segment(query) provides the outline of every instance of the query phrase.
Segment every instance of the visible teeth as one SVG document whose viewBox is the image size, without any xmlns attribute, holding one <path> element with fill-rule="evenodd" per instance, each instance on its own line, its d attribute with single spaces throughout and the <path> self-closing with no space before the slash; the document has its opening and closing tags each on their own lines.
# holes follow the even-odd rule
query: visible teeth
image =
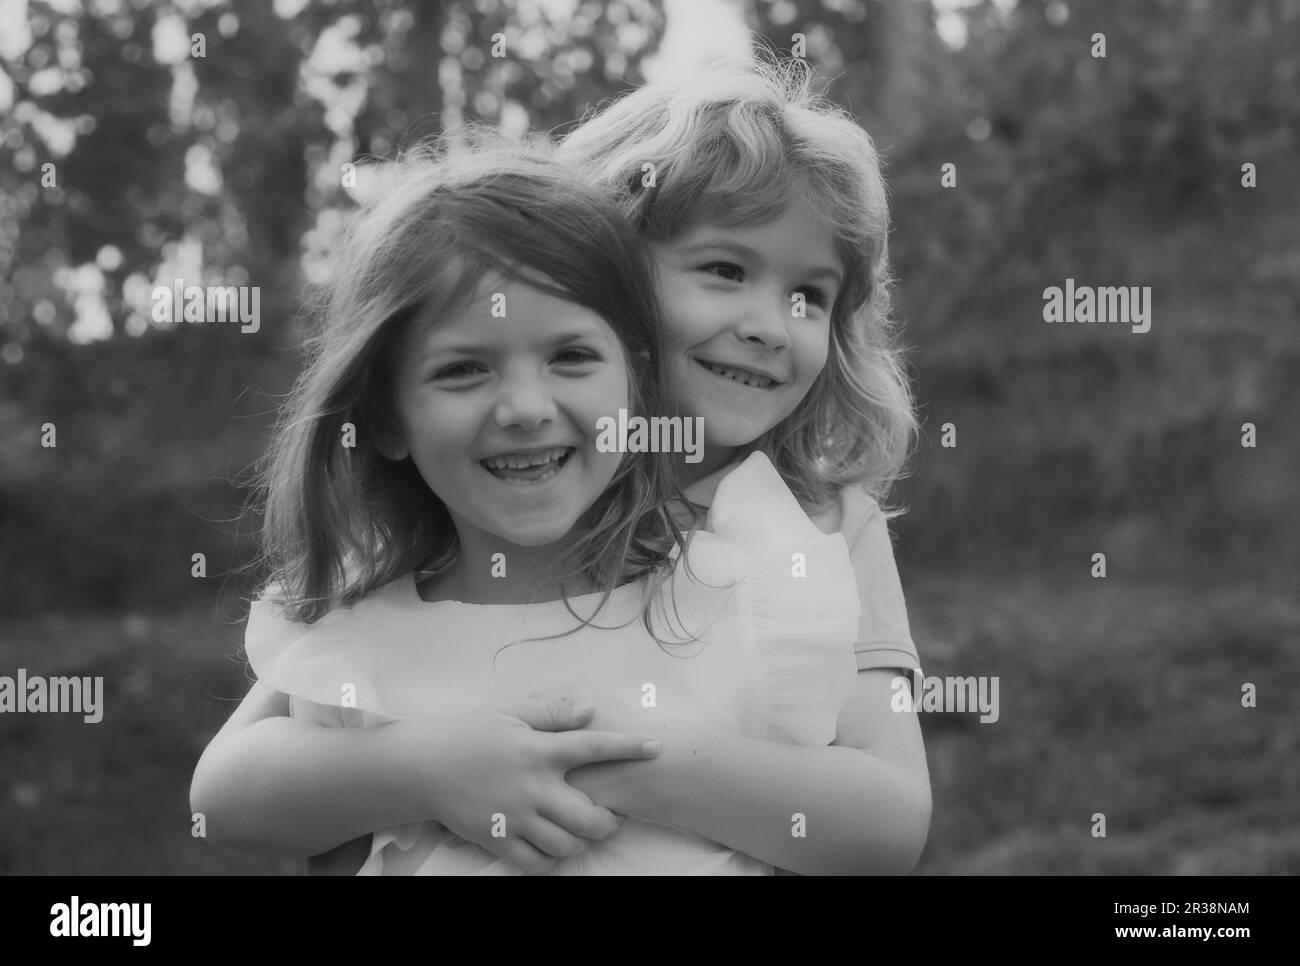
<svg viewBox="0 0 1300 966">
<path fill-rule="evenodd" d="M 569 450 L 565 446 L 532 453 L 514 453 L 486 459 L 481 462 L 490 469 L 523 469 L 556 461 L 563 457 Z"/>
<path fill-rule="evenodd" d="M 751 387 L 766 388 L 774 384 L 774 380 L 729 367 L 706 362 L 704 364 L 711 372 L 744 384 Z"/>
</svg>

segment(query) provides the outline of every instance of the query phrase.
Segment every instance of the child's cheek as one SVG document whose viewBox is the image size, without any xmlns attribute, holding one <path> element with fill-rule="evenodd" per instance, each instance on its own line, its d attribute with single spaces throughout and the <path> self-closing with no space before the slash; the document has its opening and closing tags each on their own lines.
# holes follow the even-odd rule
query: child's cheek
<svg viewBox="0 0 1300 966">
<path fill-rule="evenodd" d="M 598 433 L 597 424 L 599 419 L 606 417 L 617 418 L 620 409 L 629 410 L 629 390 L 627 378 L 624 374 L 610 372 L 585 381 L 578 391 L 579 405 L 583 413 L 583 431 L 593 437 Z"/>
<path fill-rule="evenodd" d="M 807 370 L 807 380 L 810 386 L 825 370 L 830 358 L 830 340 L 831 336 L 829 324 L 826 324 L 818 334 L 810 339 L 806 352 L 803 356 L 803 364 Z"/>
</svg>

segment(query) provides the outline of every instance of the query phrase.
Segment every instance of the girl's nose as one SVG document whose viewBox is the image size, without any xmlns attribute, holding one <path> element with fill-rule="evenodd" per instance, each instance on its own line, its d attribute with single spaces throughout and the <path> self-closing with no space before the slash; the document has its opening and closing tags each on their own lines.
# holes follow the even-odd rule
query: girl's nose
<svg viewBox="0 0 1300 966">
<path fill-rule="evenodd" d="M 557 409 L 554 399 L 542 381 L 536 378 L 515 378 L 503 383 L 494 408 L 494 418 L 501 427 L 531 430 L 557 418 Z"/>
<path fill-rule="evenodd" d="M 743 309 L 735 328 L 737 336 L 741 341 L 761 345 L 776 352 L 790 346 L 789 326 L 792 320 L 792 310 L 793 302 L 781 295 L 767 294 L 761 299 L 755 298 Z"/>
</svg>

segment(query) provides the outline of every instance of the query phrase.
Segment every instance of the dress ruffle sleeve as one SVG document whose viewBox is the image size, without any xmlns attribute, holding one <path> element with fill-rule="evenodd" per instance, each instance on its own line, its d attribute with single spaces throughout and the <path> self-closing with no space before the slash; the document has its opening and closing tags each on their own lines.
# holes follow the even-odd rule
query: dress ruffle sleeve
<svg viewBox="0 0 1300 966">
<path fill-rule="evenodd" d="M 854 650 L 861 609 L 847 544 L 840 533 L 825 534 L 808 518 L 765 454 L 754 453 L 719 483 L 709 515 L 709 529 L 736 546 L 744 562 L 757 650 L 769 697 L 767 728 L 769 739 L 804 745 L 823 746 L 835 740 L 837 713 L 855 689 L 857 667 Z"/>
<path fill-rule="evenodd" d="M 312 624 L 288 620 L 274 601 L 265 596 L 251 605 L 245 636 L 245 653 L 259 681 L 268 688 L 316 705 L 364 713 L 368 721 L 374 717 L 388 719 L 375 686 L 373 647 L 369 648 L 364 604 L 336 607 Z"/>
</svg>

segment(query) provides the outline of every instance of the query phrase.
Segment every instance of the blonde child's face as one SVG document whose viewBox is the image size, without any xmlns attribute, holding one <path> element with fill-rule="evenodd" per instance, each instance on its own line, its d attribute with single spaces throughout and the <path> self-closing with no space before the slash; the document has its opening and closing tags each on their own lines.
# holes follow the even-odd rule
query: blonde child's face
<svg viewBox="0 0 1300 966">
<path fill-rule="evenodd" d="M 658 265 L 658 290 L 664 322 L 663 346 L 668 391 L 685 415 L 702 417 L 709 463 L 716 467 L 720 455 L 753 442 L 792 413 L 824 368 L 829 354 L 830 314 L 844 274 L 834 235 L 809 206 L 792 204 L 775 221 L 732 229 L 704 223 L 653 247 Z"/>
<path fill-rule="evenodd" d="M 412 338 L 398 368 L 395 405 L 403 440 L 394 458 L 409 454 L 431 491 L 446 505 L 465 545 L 470 528 L 519 546 L 543 546 L 559 542 L 610 484 L 622 455 L 597 451 L 596 421 L 630 405 L 625 353 L 610 326 L 595 312 L 499 275 L 486 281 L 467 305 Z"/>
</svg>

